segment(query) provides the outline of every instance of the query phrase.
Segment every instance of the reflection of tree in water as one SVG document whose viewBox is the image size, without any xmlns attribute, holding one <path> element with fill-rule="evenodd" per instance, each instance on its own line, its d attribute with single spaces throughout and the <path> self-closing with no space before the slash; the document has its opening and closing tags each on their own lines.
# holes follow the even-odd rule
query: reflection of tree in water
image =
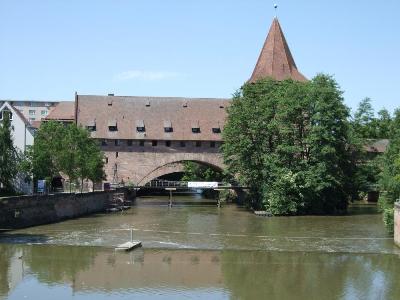
<svg viewBox="0 0 400 300">
<path fill-rule="evenodd" d="M 233 299 L 293 299 L 336 299 L 347 297 L 361 299 L 365 298 L 384 299 L 391 299 L 400 294 L 400 286 L 395 284 L 400 281 L 400 260 L 396 255 L 345 254 L 335 254 L 311 252 L 307 253 L 295 252 L 261 252 L 225 251 L 222 255 L 222 270 L 226 286 L 230 290 Z"/>
<path fill-rule="evenodd" d="M 10 287 L 9 284 L 8 272 L 9 270 L 11 257 L 14 255 L 15 251 L 15 247 L 13 246 L 4 245 L 0 245 L 0 297 L 3 295 L 7 295 L 9 292 Z"/>
<path fill-rule="evenodd" d="M 85 270 L 91 267 L 99 250 L 94 247 L 59 246 L 53 246 L 46 245 L 42 246 L 35 246 L 31 247 L 29 252 L 25 254 L 25 262 L 29 267 L 32 272 L 36 275 L 39 281 L 47 283 L 60 282 L 69 281 L 67 282 L 72 282 L 78 272 Z"/>
</svg>

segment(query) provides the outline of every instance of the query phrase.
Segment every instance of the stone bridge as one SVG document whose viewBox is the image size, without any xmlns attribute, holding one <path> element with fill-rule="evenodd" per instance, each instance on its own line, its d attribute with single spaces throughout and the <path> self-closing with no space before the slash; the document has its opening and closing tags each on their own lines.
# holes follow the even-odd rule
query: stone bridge
<svg viewBox="0 0 400 300">
<path fill-rule="evenodd" d="M 206 165 L 218 170 L 223 170 L 224 167 L 222 155 L 216 150 L 204 149 L 200 152 L 189 148 L 187 152 L 176 152 L 173 148 L 166 151 L 159 151 L 127 152 L 118 152 L 118 158 L 114 152 L 109 152 L 105 151 L 105 154 L 108 159 L 105 169 L 107 177 L 107 181 L 117 183 L 122 181 L 126 183 L 131 182 L 138 185 L 144 185 L 152 180 L 164 175 L 180 172 L 184 170 L 183 162 L 191 161 Z"/>
</svg>

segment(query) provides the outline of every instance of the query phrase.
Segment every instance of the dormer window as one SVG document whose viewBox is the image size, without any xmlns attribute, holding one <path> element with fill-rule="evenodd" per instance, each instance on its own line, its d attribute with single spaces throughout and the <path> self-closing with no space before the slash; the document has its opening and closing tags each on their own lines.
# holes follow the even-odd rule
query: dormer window
<svg viewBox="0 0 400 300">
<path fill-rule="evenodd" d="M 214 134 L 220 134 L 221 132 L 221 127 L 219 122 L 217 122 L 213 124 L 212 131 Z"/>
<path fill-rule="evenodd" d="M 118 131 L 117 122 L 117 120 L 110 120 L 108 123 L 108 127 L 109 131 L 114 132 L 114 131 Z"/>
<path fill-rule="evenodd" d="M 173 131 L 173 129 L 171 121 L 167 120 L 164 120 L 164 132 L 167 133 L 172 133 Z"/>
<path fill-rule="evenodd" d="M 221 133 L 221 129 L 218 127 L 214 127 L 216 128 L 212 128 L 212 132 L 215 134 L 217 134 Z"/>
<path fill-rule="evenodd" d="M 146 131 L 145 128 L 144 120 L 138 120 L 136 123 L 136 131 L 142 133 Z"/>
<path fill-rule="evenodd" d="M 96 130 L 96 124 L 95 120 L 92 120 L 88 122 L 86 127 L 89 132 L 97 131 Z"/>
<path fill-rule="evenodd" d="M 200 129 L 199 121 L 196 121 L 192 122 L 192 133 L 195 133 L 196 134 L 201 132 Z"/>
</svg>

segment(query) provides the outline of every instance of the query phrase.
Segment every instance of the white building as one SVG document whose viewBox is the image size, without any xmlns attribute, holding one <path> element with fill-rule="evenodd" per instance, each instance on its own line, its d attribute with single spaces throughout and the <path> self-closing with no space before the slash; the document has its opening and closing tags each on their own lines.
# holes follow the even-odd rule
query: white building
<svg viewBox="0 0 400 300">
<path fill-rule="evenodd" d="M 0 123 L 3 121 L 4 111 L 8 111 L 10 114 L 12 134 L 14 145 L 19 151 L 24 152 L 27 148 L 27 146 L 33 145 L 34 141 L 34 133 L 35 129 L 24 116 L 21 112 L 8 102 L 4 102 L 0 107 Z M 16 190 L 25 193 L 32 193 L 32 183 L 25 180 L 22 175 L 21 178 L 17 178 L 15 182 L 15 186 Z"/>
</svg>

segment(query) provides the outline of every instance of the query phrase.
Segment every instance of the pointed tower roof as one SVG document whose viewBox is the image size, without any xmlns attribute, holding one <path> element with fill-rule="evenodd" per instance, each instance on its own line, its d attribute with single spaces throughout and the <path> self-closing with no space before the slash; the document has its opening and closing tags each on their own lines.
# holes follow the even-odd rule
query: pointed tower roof
<svg viewBox="0 0 400 300">
<path fill-rule="evenodd" d="M 274 18 L 269 32 L 254 70 L 249 82 L 254 82 L 263 78 L 270 77 L 276 80 L 282 80 L 290 78 L 297 81 L 307 81 L 307 78 L 299 72 L 291 53 L 280 25 L 278 19 Z"/>
</svg>

